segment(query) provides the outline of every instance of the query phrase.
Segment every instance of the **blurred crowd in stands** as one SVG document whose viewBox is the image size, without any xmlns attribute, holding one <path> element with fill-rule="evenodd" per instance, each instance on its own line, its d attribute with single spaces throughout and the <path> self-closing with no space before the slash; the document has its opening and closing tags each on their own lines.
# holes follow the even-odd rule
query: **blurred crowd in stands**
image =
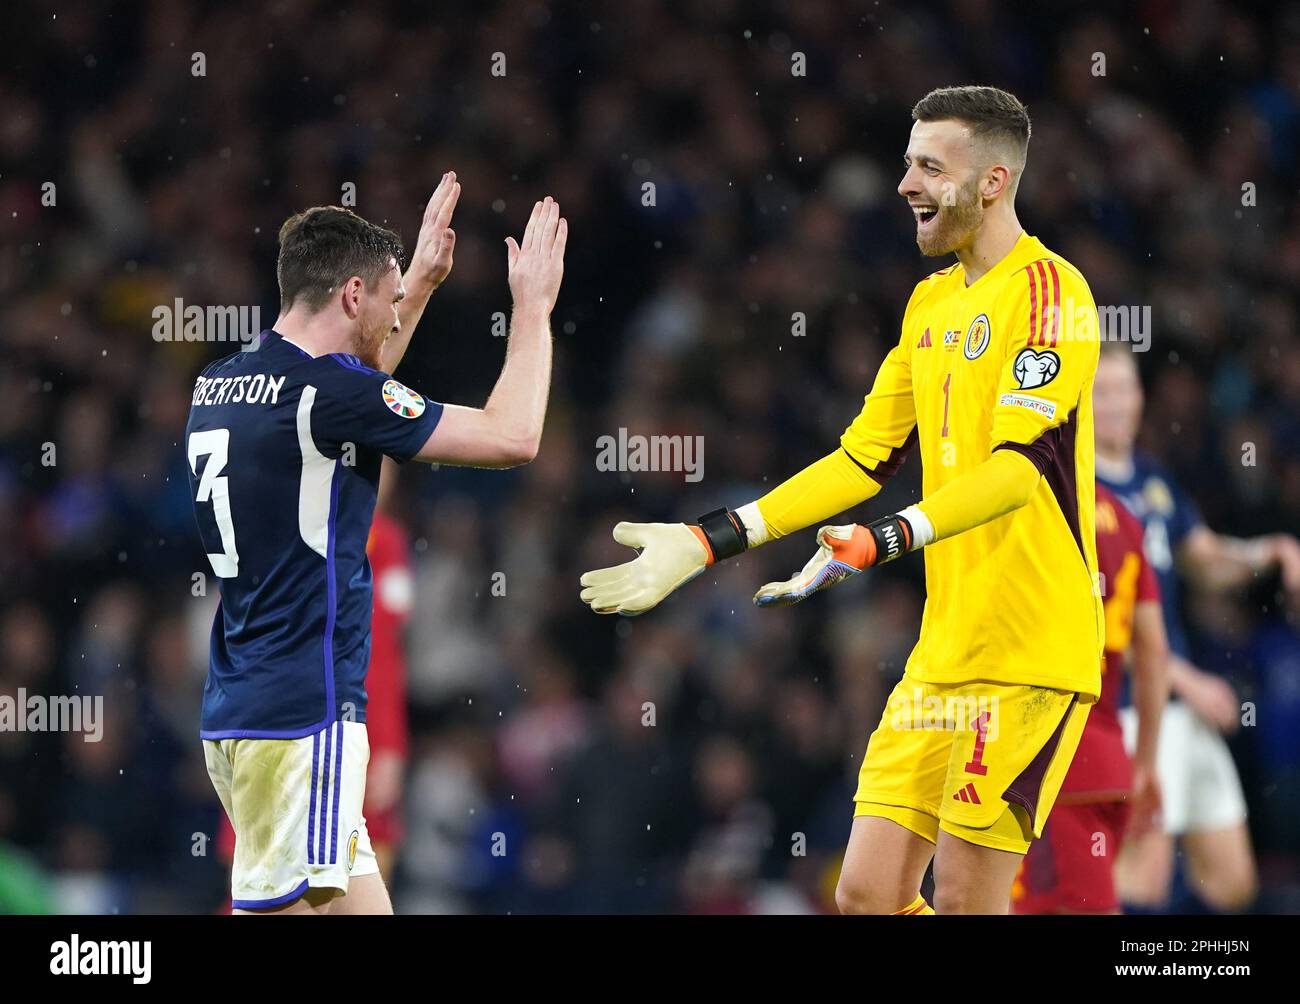
<svg viewBox="0 0 1300 1004">
<path fill-rule="evenodd" d="M 748 500 L 835 447 L 893 340 L 912 285 L 941 264 L 916 252 L 913 219 L 896 193 L 913 103 L 935 85 L 995 83 L 1026 101 L 1035 130 L 1018 204 L 1025 227 L 1084 271 L 1099 304 L 1151 307 L 1150 342 L 1138 357 L 1149 400 L 1141 445 L 1167 463 L 1217 531 L 1300 533 L 1300 5 L 1147 2 L 1028 6 L 966 0 L 917 5 L 852 0 L 426 4 L 71 0 L 9 11 L 0 121 L 0 693 L 104 694 L 105 737 L 0 731 L 0 910 L 214 912 L 228 894 L 224 866 L 211 845 L 220 809 L 204 769 L 196 723 L 216 594 L 195 528 L 181 435 L 199 368 L 232 346 L 155 340 L 153 308 L 174 303 L 259 307 L 264 328 L 277 316 L 276 233 L 285 216 L 355 189 L 357 211 L 414 239 L 425 200 L 447 168 L 462 181 L 455 270 L 426 313 L 398 377 L 436 400 L 481 405 L 503 360 L 493 314 L 509 311 L 503 237 L 521 232 L 534 198 L 554 194 L 571 224 L 566 276 L 554 320 L 556 364 L 545 438 L 535 463 L 509 472 L 404 467 L 391 510 L 411 536 L 415 565 L 404 841 L 391 882 L 398 912 L 829 912 L 862 751 L 919 630 L 923 562 L 905 559 L 794 609 L 756 611 L 752 590 L 797 569 L 811 552 L 811 530 L 726 564 L 642 619 L 596 618 L 577 599 L 580 572 L 631 556 L 608 536 L 618 519 L 677 520 Z M 1261 872 L 1260 911 L 1300 911 L 1300 617 L 1268 581 L 1229 599 L 1188 598 L 1197 657 L 1258 706 L 1258 722 L 1230 738 L 1246 787 Z M 627 434 L 703 436 L 703 475 L 598 471 L 596 440 Z M 916 458 L 855 519 L 894 510 L 918 495 Z"/>
</svg>

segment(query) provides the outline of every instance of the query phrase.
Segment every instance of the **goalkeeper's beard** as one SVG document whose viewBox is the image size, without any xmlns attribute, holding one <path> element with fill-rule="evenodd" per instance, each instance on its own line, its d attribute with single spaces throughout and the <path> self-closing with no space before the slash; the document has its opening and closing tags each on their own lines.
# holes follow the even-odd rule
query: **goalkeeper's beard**
<svg viewBox="0 0 1300 1004">
<path fill-rule="evenodd" d="M 928 257 L 945 256 L 971 243 L 982 224 L 984 212 L 982 201 L 977 191 L 972 189 L 960 189 L 957 202 L 950 206 L 939 205 L 936 219 L 925 229 L 918 227 L 916 238 L 918 247 L 922 254 Z"/>
</svg>

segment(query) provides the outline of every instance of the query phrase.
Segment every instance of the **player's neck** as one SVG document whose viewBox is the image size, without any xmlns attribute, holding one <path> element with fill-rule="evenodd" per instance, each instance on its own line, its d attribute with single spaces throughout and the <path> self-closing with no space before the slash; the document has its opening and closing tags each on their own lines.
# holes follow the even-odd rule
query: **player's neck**
<svg viewBox="0 0 1300 1004">
<path fill-rule="evenodd" d="M 280 336 L 314 357 L 334 353 L 345 353 L 351 351 L 351 343 L 346 333 L 338 330 L 323 320 L 321 314 L 313 315 L 297 309 L 292 309 L 277 318 L 274 329 Z"/>
<path fill-rule="evenodd" d="M 1014 212 L 1009 210 L 988 214 L 971 244 L 955 252 L 963 268 L 967 287 L 974 283 L 1011 253 L 1024 231 Z"/>
</svg>

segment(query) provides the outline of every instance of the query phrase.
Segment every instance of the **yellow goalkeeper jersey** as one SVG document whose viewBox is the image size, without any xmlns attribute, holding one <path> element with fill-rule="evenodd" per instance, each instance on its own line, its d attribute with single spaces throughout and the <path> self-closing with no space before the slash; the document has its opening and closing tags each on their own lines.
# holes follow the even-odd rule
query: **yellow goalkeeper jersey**
<svg viewBox="0 0 1300 1004">
<path fill-rule="evenodd" d="M 979 681 L 1046 686 L 1098 696 L 1104 627 L 1095 549 L 1092 389 L 1099 353 L 1097 311 L 1090 290 L 1080 272 L 1033 237 L 1023 233 L 1011 252 L 969 287 L 960 263 L 935 273 L 918 284 L 908 303 L 898 344 L 887 355 L 859 414 L 840 439 L 845 451 L 879 481 L 893 473 L 913 444 L 919 444 L 925 498 L 1001 449 L 1017 450 L 1035 464 L 1042 477 L 1025 507 L 924 548 L 927 596 L 919 639 L 907 663 L 908 675 L 935 683 Z"/>
</svg>

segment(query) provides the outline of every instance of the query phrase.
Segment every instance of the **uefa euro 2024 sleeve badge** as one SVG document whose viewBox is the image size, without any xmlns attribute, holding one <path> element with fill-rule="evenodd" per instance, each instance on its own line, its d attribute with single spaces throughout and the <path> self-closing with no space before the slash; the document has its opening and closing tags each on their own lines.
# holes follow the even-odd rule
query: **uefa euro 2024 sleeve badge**
<svg viewBox="0 0 1300 1004">
<path fill-rule="evenodd" d="M 387 379 L 382 388 L 382 395 L 386 405 L 393 412 L 401 417 L 411 419 L 419 417 L 425 411 L 426 403 L 422 396 L 394 379 Z"/>
</svg>

